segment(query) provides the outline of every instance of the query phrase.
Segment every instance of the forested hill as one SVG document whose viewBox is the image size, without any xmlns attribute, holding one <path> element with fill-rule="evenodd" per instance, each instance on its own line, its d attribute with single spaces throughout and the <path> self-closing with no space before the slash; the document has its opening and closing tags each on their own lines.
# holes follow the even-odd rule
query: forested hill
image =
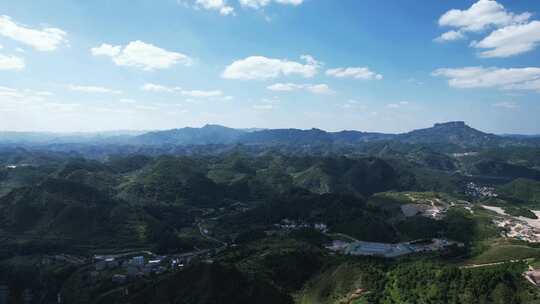
<svg viewBox="0 0 540 304">
<path fill-rule="evenodd" d="M 540 138 L 532 136 L 501 136 L 480 131 L 469 126 L 465 122 L 455 121 L 456 122 L 438 123 L 431 127 L 400 134 L 391 134 L 350 130 L 335 132 L 330 132 L 319 129 L 237 129 L 216 125 L 206 125 L 200 128 L 185 128 L 146 132 L 120 132 L 77 134 L 53 134 L 5 132 L 0 132 L 0 144 L 48 145 L 55 144 L 65 145 L 70 144 L 98 144 L 140 146 L 152 146 L 225 145 L 237 144 L 254 145 L 290 145 L 294 146 L 317 145 L 354 145 L 373 142 L 390 141 L 411 144 L 435 144 L 450 145 L 461 148 L 481 148 L 498 147 L 511 145 L 528 146 L 540 146 Z"/>
</svg>

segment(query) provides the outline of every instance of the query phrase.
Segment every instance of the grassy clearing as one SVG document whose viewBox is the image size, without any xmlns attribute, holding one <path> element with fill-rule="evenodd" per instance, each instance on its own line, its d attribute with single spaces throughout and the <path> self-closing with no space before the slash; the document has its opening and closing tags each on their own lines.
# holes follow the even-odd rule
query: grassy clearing
<svg viewBox="0 0 540 304">
<path fill-rule="evenodd" d="M 486 250 L 466 262 L 466 264 L 484 264 L 502 262 L 512 260 L 520 260 L 534 258 L 540 259 L 540 248 L 531 247 L 522 242 L 504 240 L 500 239 L 490 243 Z"/>
</svg>

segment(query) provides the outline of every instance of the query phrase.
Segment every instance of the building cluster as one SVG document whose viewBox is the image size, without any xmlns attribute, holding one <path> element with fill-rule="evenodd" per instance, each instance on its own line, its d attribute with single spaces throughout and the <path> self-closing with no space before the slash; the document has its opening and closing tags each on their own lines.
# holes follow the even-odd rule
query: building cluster
<svg viewBox="0 0 540 304">
<path fill-rule="evenodd" d="M 28 167 L 32 165 L 27 164 L 22 164 L 14 165 L 16 164 L 11 164 L 9 165 L 8 165 L 3 166 L 7 169 L 15 169 L 19 167 Z"/>
<path fill-rule="evenodd" d="M 525 241 L 532 243 L 540 243 L 540 229 L 530 225 L 526 221 L 515 218 L 509 217 L 508 218 L 496 219 L 495 218 L 494 222 L 498 227 L 502 228 L 502 236 L 505 237 L 513 238 Z"/>
<path fill-rule="evenodd" d="M 293 220 L 287 219 L 283 219 L 280 223 L 274 224 L 274 227 L 278 228 L 279 230 L 286 231 L 292 231 L 302 229 L 314 229 L 320 232 L 324 233 L 328 232 L 328 228 L 326 224 L 322 223 L 315 223 L 313 224 L 300 221 L 300 222 Z"/>
<path fill-rule="evenodd" d="M 452 156 L 456 158 L 467 157 L 471 156 L 475 156 L 479 155 L 479 152 L 465 152 L 463 153 L 453 153 Z"/>
<path fill-rule="evenodd" d="M 109 277 L 112 273 L 111 281 L 115 283 L 122 284 L 130 280 L 136 279 L 155 274 L 158 275 L 167 271 L 171 271 L 180 269 L 192 262 L 194 255 L 186 254 L 178 256 L 158 256 L 152 255 L 150 256 L 140 255 L 128 257 L 106 256 L 94 256 L 94 266 L 95 270 L 90 273 L 90 276 L 95 279 L 99 279 L 105 276 Z"/>
<path fill-rule="evenodd" d="M 464 244 L 446 240 L 444 239 L 431 239 L 433 240 L 422 242 L 407 242 L 391 244 L 393 243 L 382 243 L 358 241 L 354 242 L 335 241 L 329 246 L 326 248 L 332 251 L 347 255 L 362 256 L 377 256 L 391 258 L 416 253 L 439 251 L 454 245 L 462 248 Z"/>
<path fill-rule="evenodd" d="M 540 219 L 531 219 L 524 217 L 516 217 L 507 214 L 503 208 L 494 206 L 481 205 L 484 209 L 492 211 L 500 215 L 499 217 L 493 219 L 493 223 L 500 228 L 502 228 L 501 235 L 505 237 L 513 238 L 533 243 L 540 243 Z M 532 211 L 537 215 L 538 211 Z"/>
<path fill-rule="evenodd" d="M 487 186 L 481 186 L 476 184 L 472 182 L 470 182 L 466 184 L 465 189 L 465 194 L 471 197 L 478 198 L 491 198 L 498 197 L 498 195 L 495 190 L 495 188 Z"/>
</svg>

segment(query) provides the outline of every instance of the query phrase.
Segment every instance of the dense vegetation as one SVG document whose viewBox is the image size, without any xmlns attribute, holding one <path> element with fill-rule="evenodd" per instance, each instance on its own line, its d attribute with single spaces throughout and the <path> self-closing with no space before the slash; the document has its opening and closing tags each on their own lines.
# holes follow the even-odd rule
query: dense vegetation
<svg viewBox="0 0 540 304">
<path fill-rule="evenodd" d="M 20 303 L 25 289 L 33 289 L 35 303 L 54 303 L 59 293 L 67 303 L 313 303 L 540 303 L 539 292 L 521 276 L 526 267 L 524 260 L 540 259 L 539 245 L 501 238 L 501 229 L 493 223 L 495 215 L 481 208 L 482 204 L 502 207 L 508 215 L 535 218 L 540 202 L 540 150 L 517 139 L 519 146 L 511 146 L 512 140 L 482 133 L 459 122 L 399 135 L 394 135 L 348 131 L 331 133 L 318 130 L 266 130 L 254 132 L 210 126 L 200 129 L 184 129 L 144 134 L 136 138 L 138 143 L 88 145 L 28 146 L 24 148 L 0 147 L 0 285 L 10 286 L 10 302 Z M 167 271 L 118 284 L 111 281 L 117 270 L 103 271 L 96 277 L 92 256 L 98 253 L 122 253 L 146 249 L 164 255 L 193 254 L 194 261 L 180 271 Z M 331 252 L 326 248 L 332 241 L 423 242 L 433 238 L 442 238 L 462 243 L 439 251 L 392 259 L 345 256 Z M 406 215 L 401 208 L 408 205 L 445 208 L 443 217 L 430 217 L 420 212 Z M 466 189 L 471 185 L 486 186 L 498 195 L 486 197 Z M 461 267 L 469 264 L 489 264 L 478 268 Z M 522 260 L 494 266 L 488 263 Z"/>
</svg>

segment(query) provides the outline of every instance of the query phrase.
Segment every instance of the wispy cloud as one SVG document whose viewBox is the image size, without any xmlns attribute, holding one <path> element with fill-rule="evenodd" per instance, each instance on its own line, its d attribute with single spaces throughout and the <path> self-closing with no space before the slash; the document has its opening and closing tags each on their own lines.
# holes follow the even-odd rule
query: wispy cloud
<svg viewBox="0 0 540 304">
<path fill-rule="evenodd" d="M 0 54 L 0 70 L 23 70 L 25 67 L 25 60 L 22 58 L 16 56 L 12 56 Z"/>
<path fill-rule="evenodd" d="M 411 103 L 407 101 L 399 101 L 401 102 L 387 104 L 386 107 L 389 108 L 395 109 L 405 107 L 403 106 L 407 106 Z"/>
<path fill-rule="evenodd" d="M 466 67 L 462 68 L 444 68 L 435 70 L 432 74 L 436 76 L 448 78 L 448 83 L 450 87 L 459 88 L 493 88 L 509 90 L 532 90 L 540 92 L 540 68 L 533 67 L 521 68 L 499 68 L 493 67 L 489 68 L 479 67 Z"/>
<path fill-rule="evenodd" d="M 267 87 L 268 90 L 283 92 L 288 92 L 300 90 L 304 90 L 314 94 L 334 94 L 335 92 L 326 84 L 306 84 L 284 83 L 277 83 Z"/>
<path fill-rule="evenodd" d="M 145 91 L 155 92 L 168 93 L 177 93 L 186 96 L 196 98 L 200 98 L 219 97 L 224 95 L 222 91 L 218 90 L 186 90 L 180 87 L 171 87 L 158 84 L 147 83 L 140 88 Z"/>
<path fill-rule="evenodd" d="M 382 80 L 383 76 L 370 70 L 369 68 L 365 67 L 349 67 L 345 68 L 340 68 L 330 69 L 326 71 L 326 75 L 341 78 L 350 78 L 366 80 L 371 80 L 373 79 L 378 80 Z"/>
<path fill-rule="evenodd" d="M 97 86 L 93 86 L 73 85 L 69 85 L 69 89 L 73 91 L 75 91 L 87 93 L 102 93 L 117 94 L 121 94 L 122 92 L 123 91 L 103 87 Z"/>
<path fill-rule="evenodd" d="M 519 108 L 519 104 L 515 102 L 509 101 L 505 102 L 498 102 L 493 104 L 492 106 L 499 108 L 511 109 L 515 109 Z"/>
</svg>

